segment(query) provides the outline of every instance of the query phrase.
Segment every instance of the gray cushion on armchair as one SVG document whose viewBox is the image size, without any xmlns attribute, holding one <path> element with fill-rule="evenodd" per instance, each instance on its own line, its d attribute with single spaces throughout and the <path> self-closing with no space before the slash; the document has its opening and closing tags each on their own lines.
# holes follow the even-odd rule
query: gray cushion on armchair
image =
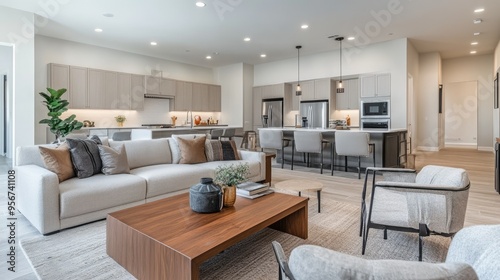
<svg viewBox="0 0 500 280">
<path fill-rule="evenodd" d="M 441 263 L 437 264 L 411 261 L 391 260 L 369 260 L 345 254 L 314 245 L 303 245 L 294 249 L 291 254 L 289 262 L 289 266 L 292 273 L 296 280 L 306 279 L 308 280 L 323 279 L 398 279 L 402 280 L 407 279 L 443 279 L 466 280 L 473 280 L 478 278 L 473 268 L 469 265 L 465 263 Z"/>
</svg>

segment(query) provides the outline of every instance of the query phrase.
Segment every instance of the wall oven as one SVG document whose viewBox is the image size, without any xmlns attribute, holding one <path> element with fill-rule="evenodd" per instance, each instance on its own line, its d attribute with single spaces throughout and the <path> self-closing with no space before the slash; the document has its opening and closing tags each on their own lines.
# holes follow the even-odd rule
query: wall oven
<svg viewBox="0 0 500 280">
<path fill-rule="evenodd" d="M 362 119 L 361 122 L 361 129 L 377 129 L 386 130 L 390 129 L 390 119 Z"/>
<path fill-rule="evenodd" d="M 387 100 L 362 100 L 360 105 L 360 117 L 361 119 L 368 118 L 390 118 L 390 102 L 387 98 Z"/>
</svg>

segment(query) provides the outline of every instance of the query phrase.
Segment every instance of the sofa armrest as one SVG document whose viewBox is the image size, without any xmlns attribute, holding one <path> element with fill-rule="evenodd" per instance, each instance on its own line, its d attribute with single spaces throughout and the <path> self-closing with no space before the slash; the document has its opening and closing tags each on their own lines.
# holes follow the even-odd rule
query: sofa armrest
<svg viewBox="0 0 500 280">
<path fill-rule="evenodd" d="M 265 153 L 256 151 L 254 151 L 238 150 L 240 155 L 241 160 L 256 161 L 260 163 L 260 178 L 255 181 L 260 181 L 265 180 L 266 176 L 266 158 Z"/>
<path fill-rule="evenodd" d="M 305 279 L 309 280 L 322 279 L 394 279 L 402 280 L 407 279 L 457 279 L 461 280 L 478 279 L 474 270 L 470 265 L 463 263 L 441 263 L 437 264 L 413 261 L 389 260 L 368 260 L 358 257 L 345 254 L 314 245 L 301 245 L 293 250 L 290 257 L 289 264 L 290 269 L 294 277 L 298 280 Z"/>
<path fill-rule="evenodd" d="M 34 165 L 15 166 L 16 174 L 16 186 L 18 205 L 19 210 L 31 223 L 34 227 L 38 229 L 40 233 L 44 234 L 56 231 L 60 229 L 59 193 L 59 182 L 56 174 L 44 168 Z"/>
</svg>

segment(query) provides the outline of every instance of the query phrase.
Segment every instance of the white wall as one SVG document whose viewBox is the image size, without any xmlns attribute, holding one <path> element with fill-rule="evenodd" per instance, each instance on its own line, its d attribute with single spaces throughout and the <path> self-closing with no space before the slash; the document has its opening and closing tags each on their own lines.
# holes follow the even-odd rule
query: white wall
<svg viewBox="0 0 500 280">
<path fill-rule="evenodd" d="M 217 83 L 221 85 L 222 90 L 221 95 L 222 107 L 220 119 L 220 122 L 231 125 L 241 126 L 243 123 L 244 88 L 244 70 L 245 68 L 243 63 L 240 63 L 217 68 L 215 70 L 217 79 Z"/>
<path fill-rule="evenodd" d="M 355 76 L 370 73 L 391 73 L 391 126 L 394 128 L 406 128 L 406 106 L 402 106 L 406 101 L 406 96 L 407 62 L 406 58 L 407 46 L 407 38 L 381 43 L 379 43 L 357 48 L 344 49 L 343 67 L 342 72 L 343 76 Z M 307 80 L 339 76 L 339 50 L 335 51 L 305 56 L 301 56 L 301 65 L 300 70 L 301 80 Z M 258 86 L 297 81 L 297 58 L 290 59 L 256 65 L 254 67 L 254 86 Z"/>
<path fill-rule="evenodd" d="M 494 55 L 483 55 L 479 56 L 468 56 L 459 58 L 443 60 L 443 84 L 459 82 L 467 82 L 472 81 L 477 83 L 477 141 L 478 149 L 483 150 L 491 150 L 493 147 L 493 133 L 492 129 L 493 123 L 493 77 L 492 72 Z"/>
<path fill-rule="evenodd" d="M 4 85 L 4 81 L 3 76 L 6 75 L 7 77 L 7 81 L 6 106 L 4 107 L 4 99 L 0 94 L 0 151 L 3 151 L 4 141 L 4 128 L 3 130 L 4 122 L 4 108 L 5 108 L 6 112 L 6 119 L 7 123 L 6 132 L 6 142 L 7 146 L 6 148 L 5 155 L 10 158 L 12 157 L 12 120 L 13 114 L 12 110 L 13 76 L 13 47 L 0 45 L 0 93 L 4 92 L 3 91 Z"/>
<path fill-rule="evenodd" d="M 16 147 L 34 144 L 34 72 L 34 23 L 34 14 L 8 8 L 0 7 L 0 17 L 2 22 L 0 25 L 0 43 L 10 45 L 14 47 L 14 67 L 12 99 L 13 105 L 12 132 L 13 130 L 11 150 L 14 151 Z M 11 157 L 14 155 L 10 154 L 7 156 Z"/>
<path fill-rule="evenodd" d="M 151 74 L 151 69 L 163 70 L 163 76 L 179 80 L 215 84 L 214 73 L 213 69 L 186 64 L 100 47 L 42 36 L 36 36 L 35 61 L 36 80 L 35 78 L 36 92 L 44 91 L 47 86 L 47 63 L 56 63 L 73 65 L 106 70 L 145 75 Z M 76 114 L 78 120 L 91 119 L 101 126 L 116 126 L 113 117 L 119 113 L 127 115 L 127 126 L 145 123 L 170 123 L 168 104 L 167 100 L 146 99 L 144 111 L 110 110 L 69 110 L 67 114 Z M 46 116 L 46 109 L 41 103 L 42 99 L 37 93 L 36 98 L 37 102 L 35 110 L 36 143 L 46 143 L 46 125 L 41 125 L 37 122 Z"/>
<path fill-rule="evenodd" d="M 419 55 L 419 68 L 418 91 L 415 91 L 415 99 L 417 103 L 417 130 L 418 136 L 416 139 L 417 149 L 432 151 L 438 151 L 440 143 L 440 129 L 438 109 L 438 92 L 439 94 L 440 64 L 441 58 L 439 53 L 427 53 Z"/>
<path fill-rule="evenodd" d="M 252 96 L 253 92 L 254 70 L 254 66 L 247 64 L 243 64 L 243 121 L 244 119 L 243 128 L 244 131 L 249 130 L 253 130 L 252 120 L 253 112 L 253 98 Z"/>
<path fill-rule="evenodd" d="M 413 96 L 410 96 L 410 92 L 409 87 L 412 85 L 407 84 L 408 89 L 407 112 L 407 122 L 411 125 L 407 127 L 408 129 L 408 137 L 411 141 L 411 151 L 414 152 L 417 146 L 416 139 L 418 139 L 418 132 L 417 103 L 417 93 L 419 90 L 419 54 L 411 43 L 412 42 L 408 41 L 407 48 L 407 66 L 408 78 L 412 77 L 413 83 Z"/>
</svg>

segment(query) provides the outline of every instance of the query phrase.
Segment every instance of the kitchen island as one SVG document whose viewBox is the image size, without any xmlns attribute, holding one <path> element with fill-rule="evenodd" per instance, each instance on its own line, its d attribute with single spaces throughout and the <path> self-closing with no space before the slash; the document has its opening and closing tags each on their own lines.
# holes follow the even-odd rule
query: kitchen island
<svg viewBox="0 0 500 280">
<path fill-rule="evenodd" d="M 210 132 L 215 129 L 229 129 L 233 128 L 237 130 L 241 130 L 243 128 L 240 126 L 218 125 L 200 125 L 196 126 L 186 126 L 166 128 L 149 128 L 131 129 L 131 140 L 148 139 L 165 138 L 169 137 L 173 134 L 205 134 Z"/>
<path fill-rule="evenodd" d="M 407 159 L 406 129 L 367 129 L 351 128 L 346 131 L 361 131 L 370 133 L 370 143 L 375 143 L 376 167 L 404 167 Z M 284 127 L 282 128 L 259 128 L 259 130 L 263 129 L 274 130 L 278 129 L 283 131 L 283 136 L 287 138 L 293 138 L 293 134 L 295 130 L 308 131 L 321 131 L 324 139 L 330 141 L 334 141 L 336 129 L 329 129 Z M 324 160 L 324 164 L 331 165 L 331 150 L 329 146 L 324 148 L 323 154 Z M 295 152 L 294 165 L 306 165 L 303 160 L 302 153 Z M 312 166 L 319 166 L 320 162 L 320 155 L 310 154 L 310 162 Z M 361 157 L 361 165 L 363 168 L 373 166 L 372 157 L 365 158 Z M 287 147 L 284 152 L 285 164 L 291 162 L 291 158 L 292 152 L 291 147 Z M 348 167 L 357 167 L 357 157 L 348 157 Z M 336 155 L 335 159 L 336 165 L 343 167 L 345 157 Z M 277 153 L 277 162 L 281 162 L 281 153 Z M 336 170 L 340 170 L 337 166 Z"/>
</svg>

